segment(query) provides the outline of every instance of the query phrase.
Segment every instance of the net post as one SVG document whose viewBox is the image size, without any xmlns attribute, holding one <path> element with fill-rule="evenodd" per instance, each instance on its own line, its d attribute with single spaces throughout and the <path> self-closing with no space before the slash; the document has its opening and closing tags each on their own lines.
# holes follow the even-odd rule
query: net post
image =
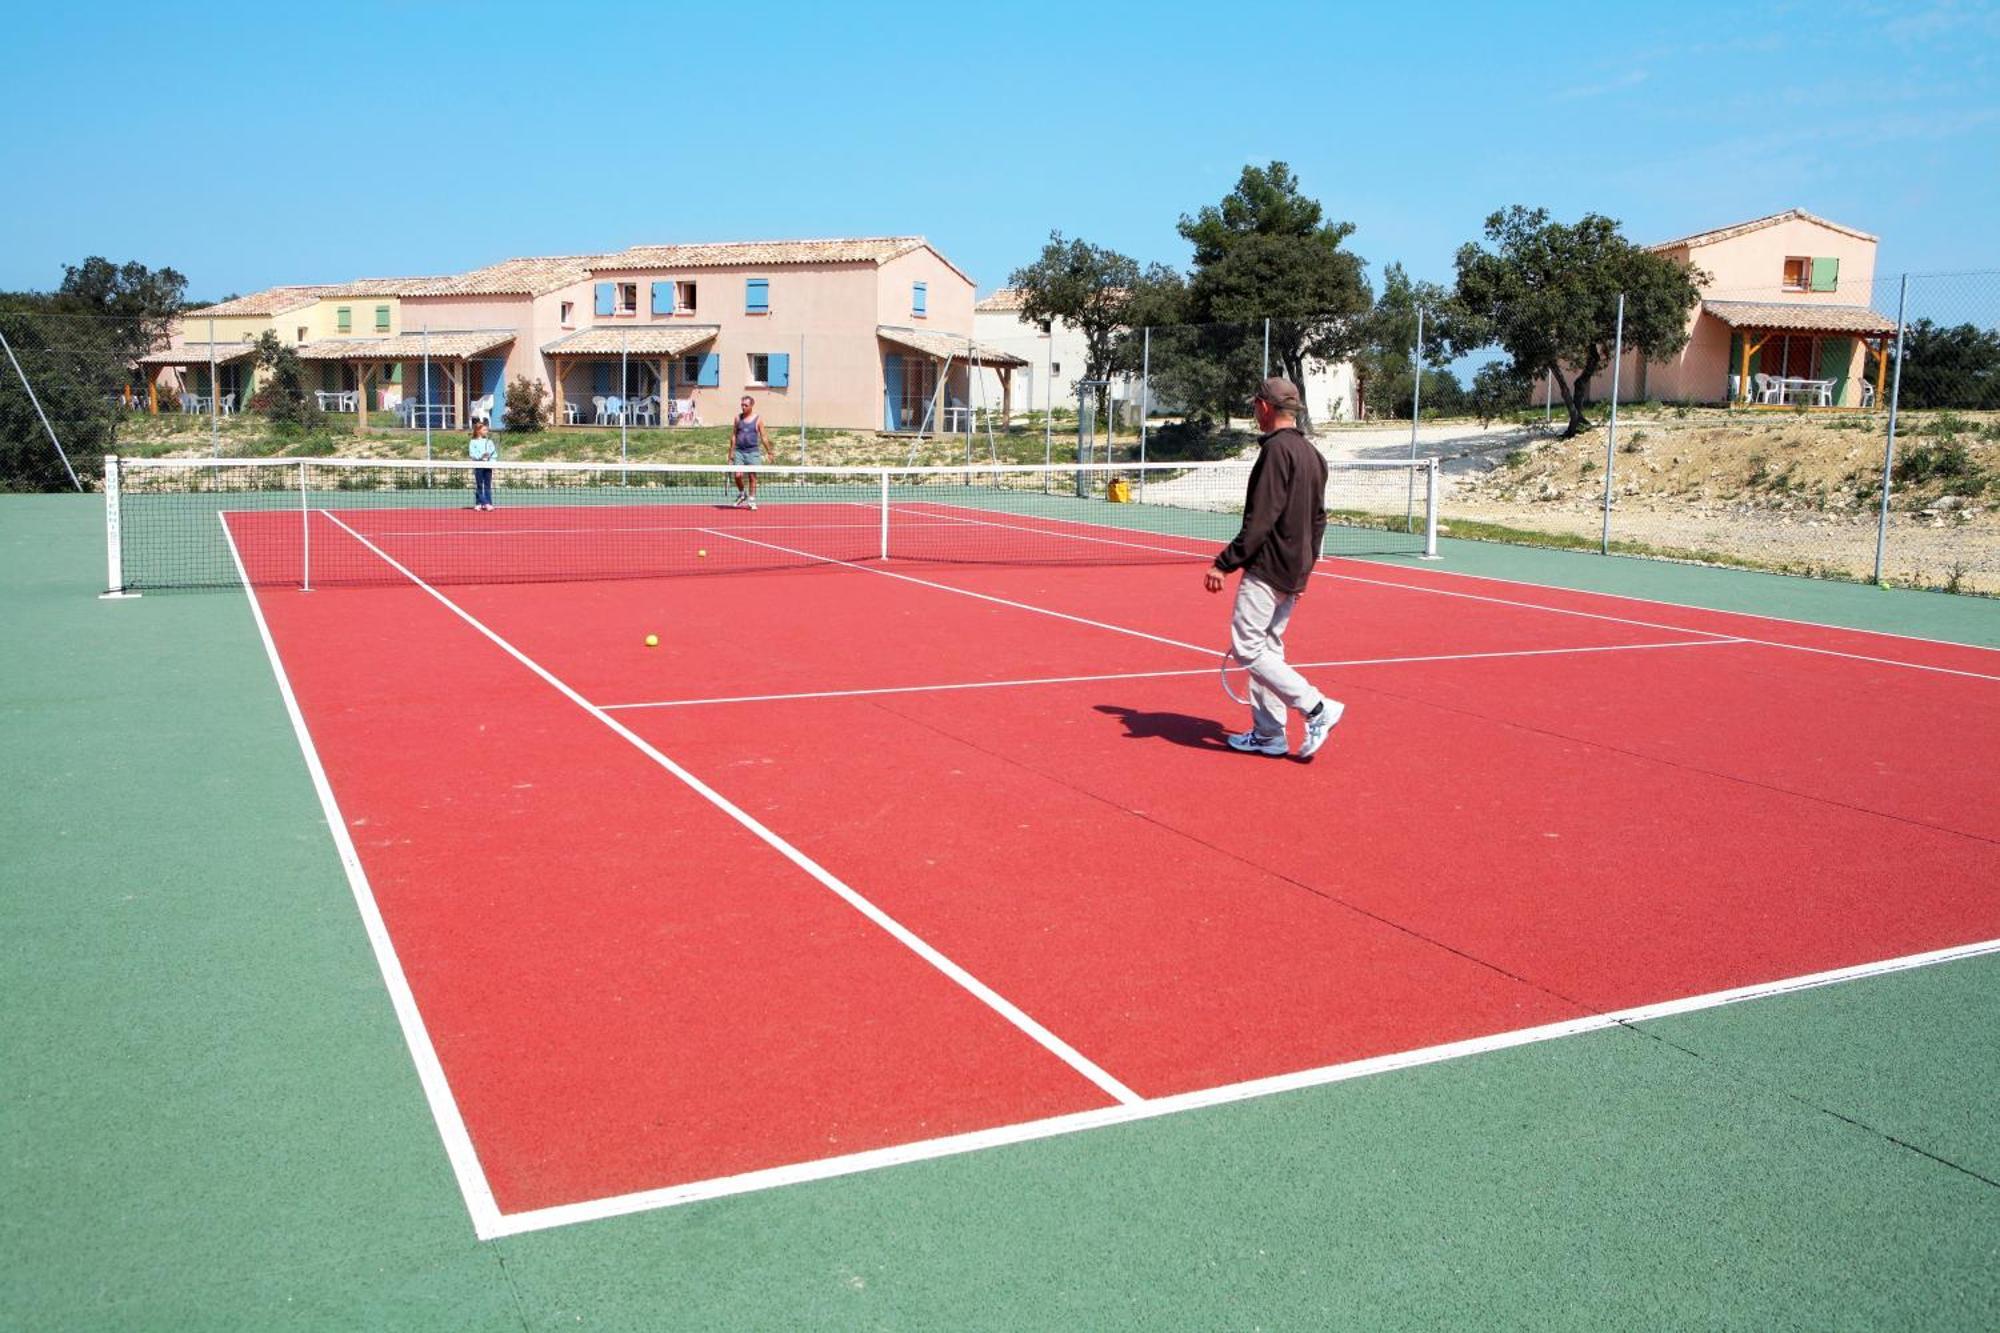
<svg viewBox="0 0 2000 1333">
<path fill-rule="evenodd" d="M 106 522 L 107 590 L 100 597 L 104 599 L 121 599 L 140 595 L 126 591 L 122 561 L 122 498 L 120 460 L 116 455 L 106 455 L 104 462 L 104 489 Z"/>
<path fill-rule="evenodd" d="M 1440 461 L 1434 457 L 1425 461 L 1426 482 L 1425 525 L 1425 540 L 1423 560 L 1440 560 L 1437 544 L 1440 473 Z"/>
<path fill-rule="evenodd" d="M 880 551 L 880 558 L 886 561 L 889 557 L 889 472 L 885 469 L 879 474 Z"/>
<path fill-rule="evenodd" d="M 310 534 L 308 492 L 307 463 L 301 460 L 298 466 L 301 526 L 302 534 L 302 591 L 310 592 Z M 426 379 L 426 391 L 429 384 Z"/>
</svg>

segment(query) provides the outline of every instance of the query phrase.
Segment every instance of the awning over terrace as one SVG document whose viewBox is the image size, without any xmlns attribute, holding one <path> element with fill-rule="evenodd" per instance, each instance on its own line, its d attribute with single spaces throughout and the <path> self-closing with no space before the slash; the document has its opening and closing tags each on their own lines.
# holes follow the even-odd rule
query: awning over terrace
<svg viewBox="0 0 2000 1333">
<path fill-rule="evenodd" d="M 1001 418 L 1003 425 L 1011 423 L 1012 372 L 1032 365 L 1026 359 L 962 336 L 903 326 L 877 326 L 878 338 L 891 345 L 918 354 L 935 364 L 935 372 L 926 372 L 934 388 L 918 389 L 919 400 L 910 402 L 906 386 L 904 402 L 898 404 L 892 388 L 885 416 L 885 429 L 895 434 L 913 429 L 921 436 L 932 423 L 940 424 L 947 433 L 973 429 L 973 413 L 969 405 L 950 406 L 945 402 L 953 362 L 963 365 L 968 372 L 991 370 L 997 374 L 1001 389 Z"/>
<path fill-rule="evenodd" d="M 719 325 L 674 325 L 666 326 L 596 327 L 580 330 L 543 345 L 541 351 L 553 361 L 554 420 L 566 424 L 574 417 L 567 398 L 566 373 L 571 367 L 586 362 L 627 361 L 656 362 L 657 383 L 662 394 L 671 394 L 673 360 L 716 339 Z M 665 411 L 671 404 L 655 404 Z M 628 391 L 622 388 L 617 391 L 621 396 Z"/>
<path fill-rule="evenodd" d="M 878 326 L 878 336 L 884 340 L 941 361 L 955 358 L 998 370 L 1010 370 L 1030 366 L 1028 360 L 1004 351 L 977 343 L 967 338 L 930 331 L 897 326 Z"/>
<path fill-rule="evenodd" d="M 254 343 L 204 343 L 183 344 L 185 345 L 150 352 L 138 358 L 137 365 L 157 369 L 227 364 L 255 356 L 257 349 Z"/>
<path fill-rule="evenodd" d="M 1731 329 L 1731 401 L 1760 406 L 1870 407 L 1882 402 L 1889 342 L 1898 330 L 1895 321 L 1867 307 L 1796 302 L 1703 301 L 1701 310 Z M 1874 361 L 1872 384 L 1866 374 L 1870 358 Z"/>
<path fill-rule="evenodd" d="M 383 363 L 428 363 L 449 382 L 452 399 L 450 417 L 445 417 L 445 406 L 430 402 L 430 385 L 420 387 L 422 410 L 435 409 L 434 424 L 455 424 L 467 421 L 465 364 L 515 341 L 513 330 L 474 330 L 442 332 L 405 332 L 396 336 L 322 339 L 303 344 L 296 349 L 300 360 L 313 363 L 353 363 L 357 382 L 357 425 L 366 427 L 373 379 Z"/>
</svg>

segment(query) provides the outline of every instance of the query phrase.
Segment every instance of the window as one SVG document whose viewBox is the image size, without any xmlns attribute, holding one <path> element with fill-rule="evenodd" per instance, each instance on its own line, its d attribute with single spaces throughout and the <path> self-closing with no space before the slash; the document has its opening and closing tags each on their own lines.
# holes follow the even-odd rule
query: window
<svg viewBox="0 0 2000 1333">
<path fill-rule="evenodd" d="M 375 330 L 380 331 L 388 331 L 391 326 L 391 308 L 385 304 L 375 307 Z"/>
<path fill-rule="evenodd" d="M 679 382 L 684 385 L 697 385 L 701 375 L 703 357 L 699 354 L 688 354 L 681 358 Z"/>
<path fill-rule="evenodd" d="M 352 328 L 352 312 L 351 307 L 342 306 L 337 308 L 336 315 L 336 321 L 337 331 L 343 333 L 350 332 Z"/>
<path fill-rule="evenodd" d="M 769 314 L 769 279 L 746 279 L 745 314 Z"/>
<path fill-rule="evenodd" d="M 749 367 L 748 384 L 755 386 L 764 386 L 768 383 L 770 355 L 762 353 L 752 353 L 748 355 Z"/>
<path fill-rule="evenodd" d="M 617 288 L 617 313 L 621 315 L 636 315 L 638 306 L 638 283 L 618 283 Z"/>
<path fill-rule="evenodd" d="M 1808 287 L 1810 260 L 1799 257 L 1789 257 L 1784 260 L 1782 289 L 1789 291 L 1806 291 Z"/>
<path fill-rule="evenodd" d="M 295 342 L 302 344 L 308 341 L 309 329 L 305 326 L 297 326 Z"/>
<path fill-rule="evenodd" d="M 675 282 L 676 313 L 691 314 L 696 311 L 696 283 L 692 281 Z"/>
<path fill-rule="evenodd" d="M 563 328 L 574 328 L 574 302 L 566 301 L 560 303 L 560 321 Z"/>
<path fill-rule="evenodd" d="M 918 280 L 912 284 L 912 310 L 914 317 L 925 317 L 927 313 L 927 283 Z"/>
</svg>

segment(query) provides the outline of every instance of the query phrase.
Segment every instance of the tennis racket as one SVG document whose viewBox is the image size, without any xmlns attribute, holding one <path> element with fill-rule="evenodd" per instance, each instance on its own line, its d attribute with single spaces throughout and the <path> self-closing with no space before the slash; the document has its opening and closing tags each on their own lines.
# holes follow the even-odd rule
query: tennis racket
<svg viewBox="0 0 2000 1333">
<path fill-rule="evenodd" d="M 1249 706 L 1251 702 L 1248 689 L 1249 669 L 1237 659 L 1232 649 L 1222 652 L 1219 667 L 1219 675 L 1224 693 L 1237 704 Z"/>
</svg>

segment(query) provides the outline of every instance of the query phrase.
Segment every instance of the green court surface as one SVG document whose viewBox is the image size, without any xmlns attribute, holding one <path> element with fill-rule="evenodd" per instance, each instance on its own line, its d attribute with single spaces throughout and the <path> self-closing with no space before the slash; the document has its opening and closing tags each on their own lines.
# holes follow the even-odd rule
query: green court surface
<svg viewBox="0 0 2000 1333">
<path fill-rule="evenodd" d="M 102 603 L 101 502 L 91 497 L 0 498 L 0 1007 L 0 1328 L 1064 1327 L 1635 1326 L 1995 1328 L 2000 1308 L 2000 956 L 1989 955 L 1093 1132 L 485 1242 L 475 1239 L 243 597 L 219 592 Z M 1999 646 L 2000 603 L 1574 554 L 1447 542 L 1444 569 Z"/>
</svg>

